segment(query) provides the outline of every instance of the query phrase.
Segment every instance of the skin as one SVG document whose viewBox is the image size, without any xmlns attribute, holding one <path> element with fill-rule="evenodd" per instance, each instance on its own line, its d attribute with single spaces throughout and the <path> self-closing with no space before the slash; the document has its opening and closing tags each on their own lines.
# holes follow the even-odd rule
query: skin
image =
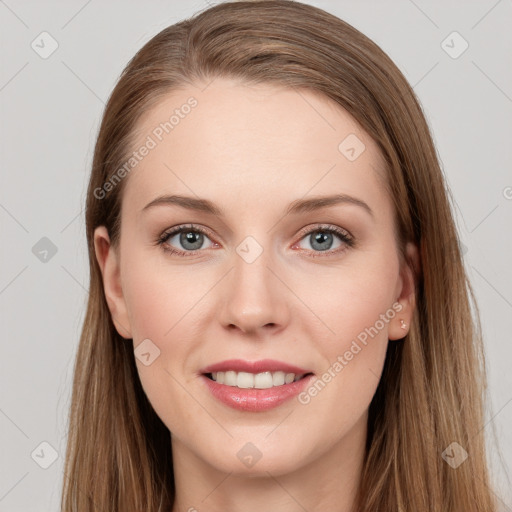
<svg viewBox="0 0 512 512">
<path fill-rule="evenodd" d="M 120 245 L 114 248 L 103 225 L 95 230 L 96 255 L 102 272 L 106 297 L 117 331 L 136 346 L 148 338 L 161 352 L 149 367 L 136 360 L 141 383 L 156 412 L 170 430 L 177 494 L 172 512 L 207 510 L 213 512 L 277 510 L 284 512 L 323 510 L 350 512 L 362 468 L 368 408 L 379 381 L 389 340 L 399 340 L 407 334 L 414 308 L 414 281 L 412 268 L 401 262 L 393 233 L 394 207 L 384 185 L 385 175 L 382 156 L 374 142 L 343 108 L 314 93 L 264 85 L 250 86 L 234 80 L 216 79 L 210 85 L 196 84 L 171 93 L 141 119 L 137 132 L 141 142 L 192 95 L 199 103 L 129 174 L 123 194 Z M 311 370 L 319 378 L 367 327 L 371 326 L 398 301 L 402 308 L 307 405 L 294 399 L 266 412 L 241 412 L 226 406 L 211 395 L 202 382 L 198 371 L 210 364 L 233 358 L 256 360 L 271 357 Z M 195 255 L 172 255 L 154 242 L 170 227 L 192 223 L 210 232 Z M 344 192 L 365 202 L 373 212 L 373 217 L 359 206 L 346 203 L 292 216 L 283 214 L 293 200 Z M 140 213 L 144 206 L 161 194 L 180 194 L 208 199 L 223 209 L 223 217 L 164 204 Z M 302 228 L 316 229 L 325 223 L 347 230 L 357 243 L 351 248 L 334 234 L 330 251 L 322 251 Z M 353 132 L 367 147 L 352 163 L 337 149 L 341 141 Z M 262 254 L 249 265 L 235 250 L 249 234 L 264 248 Z M 258 463 L 246 468 L 236 453 L 250 441 L 262 453 Z M 180 244 L 179 235 L 167 240 L 167 245 L 190 253 L 191 244 Z M 418 260 L 418 249 L 409 243 L 405 251 L 414 262 Z"/>
</svg>

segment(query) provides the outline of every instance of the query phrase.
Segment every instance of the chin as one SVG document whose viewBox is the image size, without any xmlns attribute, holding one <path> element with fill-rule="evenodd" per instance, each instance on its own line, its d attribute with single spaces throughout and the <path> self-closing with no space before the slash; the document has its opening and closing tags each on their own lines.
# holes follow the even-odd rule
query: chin
<svg viewBox="0 0 512 512">
<path fill-rule="evenodd" d="M 298 445 L 282 446 L 273 446 L 272 443 L 267 442 L 265 447 L 259 447 L 258 442 L 254 441 L 234 442 L 230 441 L 228 450 L 223 450 L 212 460 L 208 460 L 209 464 L 224 473 L 232 473 L 233 475 L 259 477 L 269 477 L 268 473 L 275 476 L 291 473 L 306 463 L 303 449 L 298 450 Z"/>
</svg>

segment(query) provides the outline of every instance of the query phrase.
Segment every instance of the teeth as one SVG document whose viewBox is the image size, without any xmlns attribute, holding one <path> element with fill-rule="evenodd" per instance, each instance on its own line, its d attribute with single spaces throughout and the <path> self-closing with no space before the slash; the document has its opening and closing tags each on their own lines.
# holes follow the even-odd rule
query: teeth
<svg viewBox="0 0 512 512">
<path fill-rule="evenodd" d="M 281 371 L 273 372 L 264 372 L 256 374 L 245 372 L 225 371 L 227 372 L 214 372 L 211 374 L 213 380 L 220 384 L 241 388 L 246 388 L 267 389 L 273 387 L 291 383 L 300 380 L 304 375 L 296 375 L 293 373 L 285 373 Z"/>
</svg>

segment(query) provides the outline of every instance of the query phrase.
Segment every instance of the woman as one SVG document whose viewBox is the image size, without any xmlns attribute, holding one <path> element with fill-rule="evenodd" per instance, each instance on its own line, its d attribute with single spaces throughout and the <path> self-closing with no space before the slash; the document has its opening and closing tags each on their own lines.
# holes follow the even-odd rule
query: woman
<svg viewBox="0 0 512 512">
<path fill-rule="evenodd" d="M 379 47 L 348 24 L 317 8 L 288 0 L 223 3 L 162 31 L 147 43 L 127 65 L 106 107 L 96 146 L 86 205 L 87 234 L 90 263 L 90 295 L 76 362 L 62 504 L 63 511 L 313 511 L 495 511 L 482 430 L 485 377 L 480 325 L 471 315 L 472 291 L 464 270 L 446 187 L 429 130 L 416 96 L 398 69 Z"/>
</svg>

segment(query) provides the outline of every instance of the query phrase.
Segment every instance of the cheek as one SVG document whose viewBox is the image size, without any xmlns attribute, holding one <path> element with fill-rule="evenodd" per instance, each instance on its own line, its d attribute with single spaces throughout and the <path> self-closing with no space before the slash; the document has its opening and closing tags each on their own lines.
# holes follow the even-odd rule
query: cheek
<svg viewBox="0 0 512 512">
<path fill-rule="evenodd" d="M 191 346 L 190 339 L 186 334 L 187 319 L 185 307 L 181 298 L 183 294 L 178 293 L 162 279 L 162 272 L 158 277 L 153 270 L 147 272 L 139 272 L 131 277 L 127 286 L 127 301 L 132 329 L 134 348 L 137 355 L 137 346 L 144 344 L 150 347 L 149 351 L 157 354 L 149 365 L 144 364 L 142 359 L 135 358 L 139 377 L 143 390 L 156 413 L 170 431 L 186 437 L 186 426 L 195 420 L 191 417 L 190 398 L 185 391 L 191 376 L 182 370 Z"/>
<path fill-rule="evenodd" d="M 330 442 L 334 442 L 339 435 L 345 436 L 366 412 L 378 386 L 385 360 L 388 343 L 388 323 L 395 315 L 395 310 L 390 307 L 390 293 L 377 293 L 377 286 L 365 286 L 359 281 L 353 283 L 345 281 L 345 289 L 336 291 L 329 290 L 329 304 L 325 303 L 325 318 L 334 334 L 319 327 L 308 332 L 308 337 L 314 340 L 315 350 L 322 355 L 323 366 L 317 375 L 317 379 L 299 397 L 299 402 L 305 406 L 304 426 L 307 431 L 319 429 L 318 418 L 324 418 L 327 410 L 330 423 L 329 432 L 323 442 L 328 446 Z"/>
<path fill-rule="evenodd" d="M 319 382 L 312 391 L 313 395 L 322 395 L 322 399 L 311 398 L 311 407 L 321 407 L 321 402 L 330 402 L 338 414 L 339 422 L 349 411 L 352 417 L 363 413 L 374 394 L 379 381 L 387 350 L 389 322 L 398 314 L 392 306 L 396 299 L 394 295 L 398 273 L 398 261 L 393 253 L 389 252 L 388 258 L 377 257 L 359 258 L 360 266 L 333 270 L 327 277 L 306 280 L 301 292 L 309 298 L 308 304 L 323 323 L 304 321 L 300 328 L 307 333 L 307 337 L 314 340 L 315 349 L 322 354 L 323 367 L 319 376 Z"/>
<path fill-rule="evenodd" d="M 158 343 L 167 338 L 173 327 L 184 314 L 184 303 L 190 294 L 194 290 L 193 283 L 187 283 L 183 278 L 184 273 L 178 269 L 173 269 L 169 266 L 164 266 L 165 260 L 161 257 L 156 258 L 147 251 L 135 247 L 126 251 L 122 260 L 123 292 L 132 329 L 134 342 L 138 343 L 146 338 L 154 339 Z"/>
<path fill-rule="evenodd" d="M 175 310 L 172 298 L 172 294 L 163 291 L 146 280 L 143 285 L 139 286 L 134 286 L 131 296 L 127 301 L 134 342 L 139 343 L 144 339 L 148 338 L 152 340 L 161 348 L 161 342 L 165 339 L 165 334 L 170 330 L 175 322 L 173 312 Z"/>
<path fill-rule="evenodd" d="M 322 324 L 310 321 L 311 315 L 307 315 L 308 320 L 303 320 L 303 328 L 316 329 L 316 336 L 311 339 L 324 340 L 321 344 L 331 357 L 349 348 L 351 341 L 358 338 L 364 342 L 365 336 L 370 337 L 369 330 L 372 338 L 387 340 L 388 323 L 396 314 L 392 306 L 396 299 L 395 293 L 399 271 L 398 259 L 393 250 L 357 255 L 357 264 L 347 261 L 346 265 L 319 272 L 313 272 L 297 281 L 296 291 L 299 296 L 304 297 L 306 303 Z"/>
<path fill-rule="evenodd" d="M 190 398 L 184 389 L 194 378 L 193 370 L 189 366 L 189 354 L 201 340 L 200 330 L 202 325 L 197 320 L 201 313 L 201 298 L 205 293 L 204 286 L 199 285 L 190 279 L 191 270 L 165 264 L 165 260 L 160 258 L 150 259 L 147 254 L 135 249 L 125 252 L 126 256 L 122 259 L 123 291 L 133 336 L 134 350 L 143 342 L 159 355 L 147 366 L 136 358 L 136 363 L 139 376 L 144 391 L 157 414 L 170 430 L 180 432 L 183 422 L 187 422 L 191 413 Z"/>
</svg>

